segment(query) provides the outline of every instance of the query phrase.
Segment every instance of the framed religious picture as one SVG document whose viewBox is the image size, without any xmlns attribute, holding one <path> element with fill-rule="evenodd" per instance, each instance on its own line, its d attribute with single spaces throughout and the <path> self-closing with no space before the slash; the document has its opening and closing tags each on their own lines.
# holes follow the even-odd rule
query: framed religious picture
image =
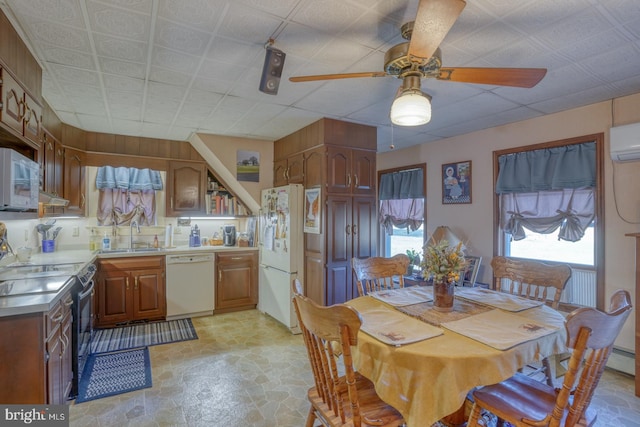
<svg viewBox="0 0 640 427">
<path fill-rule="evenodd" d="M 451 163 L 442 165 L 442 198 L 443 204 L 467 204 L 472 202 L 472 174 L 471 161 L 465 161 L 463 162 Z"/>
<path fill-rule="evenodd" d="M 321 205 L 320 188 L 315 188 L 305 189 L 304 214 L 304 232 L 307 233 L 320 234 L 321 214 Z"/>
</svg>

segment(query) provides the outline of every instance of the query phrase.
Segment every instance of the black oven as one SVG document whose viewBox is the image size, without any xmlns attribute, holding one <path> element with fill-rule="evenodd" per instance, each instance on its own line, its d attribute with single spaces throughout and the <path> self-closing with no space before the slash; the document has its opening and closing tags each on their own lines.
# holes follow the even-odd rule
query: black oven
<svg viewBox="0 0 640 427">
<path fill-rule="evenodd" d="M 73 316 L 73 323 L 72 350 L 74 379 L 70 399 L 75 398 L 78 393 L 78 389 L 82 376 L 85 364 L 90 353 L 91 340 L 93 335 L 93 326 L 95 311 L 94 291 L 96 266 L 93 264 L 87 264 L 77 275 L 77 292 L 74 293 Z"/>
</svg>

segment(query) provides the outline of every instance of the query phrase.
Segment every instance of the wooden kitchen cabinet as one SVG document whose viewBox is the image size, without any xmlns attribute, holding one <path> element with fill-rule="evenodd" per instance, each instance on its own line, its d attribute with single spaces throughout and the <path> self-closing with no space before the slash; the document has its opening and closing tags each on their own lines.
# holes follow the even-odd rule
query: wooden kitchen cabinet
<svg viewBox="0 0 640 427">
<path fill-rule="evenodd" d="M 235 311 L 256 308 L 258 300 L 258 253 L 255 251 L 238 251 L 232 252 L 216 253 L 215 262 L 216 273 L 215 294 L 215 313 Z"/>
<path fill-rule="evenodd" d="M 72 319 L 71 306 L 73 303 L 72 297 L 69 291 L 52 310 L 47 314 L 47 326 L 48 336 L 46 344 L 47 354 L 46 362 L 47 366 L 47 392 L 49 404 L 64 404 L 71 391 L 73 379 L 72 364 Z"/>
<path fill-rule="evenodd" d="M 86 205 L 85 184 L 85 152 L 67 147 L 66 147 L 65 146 L 63 156 L 64 156 L 63 177 L 63 194 L 65 199 L 69 200 L 69 204 L 65 209 L 65 213 L 74 215 L 85 216 Z"/>
<path fill-rule="evenodd" d="M 188 216 L 196 214 L 204 215 L 206 211 L 205 204 L 205 200 L 207 176 L 206 164 L 203 162 L 193 162 L 171 161 L 169 165 L 167 173 L 167 206 L 166 208 L 167 216 Z"/>
<path fill-rule="evenodd" d="M 71 311 L 72 299 L 71 292 L 66 292 L 50 311 L 11 316 L 0 317 L 0 342 L 7 343 L 0 348 L 0 377 L 5 385 L 11 383 L 12 387 L 0 387 L 0 401 L 4 404 L 65 404 L 71 390 L 73 377 L 72 370 L 72 353 L 71 340 L 72 316 Z"/>
<path fill-rule="evenodd" d="M 290 184 L 295 184 L 297 183 L 302 184 L 304 179 L 304 155 L 300 153 L 291 156 L 285 159 L 282 159 L 274 162 L 274 186 L 282 186 Z"/>
<path fill-rule="evenodd" d="M 304 233 L 304 278 L 303 282 L 305 294 L 319 304 L 328 305 L 344 302 L 356 295 L 351 265 L 352 257 L 364 258 L 376 255 L 377 216 L 376 201 L 376 165 L 377 131 L 374 127 L 325 118 L 274 142 L 274 158 L 276 162 L 288 161 L 299 154 L 303 154 L 303 184 L 305 188 L 320 188 L 323 205 L 320 234 Z M 274 185 L 278 184 L 276 175 Z"/>
<path fill-rule="evenodd" d="M 57 139 L 47 130 L 43 128 L 43 136 L 42 147 L 44 151 L 44 159 L 43 163 L 44 177 L 44 190 L 52 194 L 59 196 L 63 196 L 63 188 L 64 182 L 63 178 L 64 160 L 64 148 L 61 142 Z"/>
<path fill-rule="evenodd" d="M 2 108 L 0 108 L 0 123 L 12 131 L 12 133 L 30 143 L 31 147 L 39 148 L 41 136 L 42 108 L 33 97 L 28 94 L 20 83 L 7 69 L 0 66 L 0 78 L 1 98 Z"/>
<path fill-rule="evenodd" d="M 109 327 L 134 321 L 145 320 L 163 320 L 166 314 L 165 273 L 164 256 L 149 256 L 147 257 L 135 257 L 104 259 L 98 260 L 98 275 L 96 298 L 97 304 L 96 327 Z"/>
</svg>

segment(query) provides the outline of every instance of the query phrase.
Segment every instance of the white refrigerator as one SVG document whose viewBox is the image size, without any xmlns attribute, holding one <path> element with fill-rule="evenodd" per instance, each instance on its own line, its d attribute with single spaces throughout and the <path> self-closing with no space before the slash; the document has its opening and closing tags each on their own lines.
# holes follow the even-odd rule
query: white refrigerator
<svg viewBox="0 0 640 427">
<path fill-rule="evenodd" d="M 304 190 L 301 184 L 291 184 L 284 186 L 263 190 L 261 196 L 261 205 L 259 231 L 260 235 L 259 243 L 260 257 L 259 282 L 259 296 L 258 309 L 274 318 L 282 323 L 294 333 L 301 333 L 292 303 L 292 282 L 296 278 L 303 282 L 304 254 L 303 231 L 303 204 Z"/>
</svg>

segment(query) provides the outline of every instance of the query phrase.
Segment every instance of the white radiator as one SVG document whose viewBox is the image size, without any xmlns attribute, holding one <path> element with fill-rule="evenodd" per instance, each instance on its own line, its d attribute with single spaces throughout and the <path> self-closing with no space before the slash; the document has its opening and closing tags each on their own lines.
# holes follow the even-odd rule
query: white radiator
<svg viewBox="0 0 640 427">
<path fill-rule="evenodd" d="M 593 270 L 587 270 L 572 268 L 572 274 L 562 295 L 560 301 L 566 303 L 594 307 L 596 306 L 596 272 Z"/>
</svg>

